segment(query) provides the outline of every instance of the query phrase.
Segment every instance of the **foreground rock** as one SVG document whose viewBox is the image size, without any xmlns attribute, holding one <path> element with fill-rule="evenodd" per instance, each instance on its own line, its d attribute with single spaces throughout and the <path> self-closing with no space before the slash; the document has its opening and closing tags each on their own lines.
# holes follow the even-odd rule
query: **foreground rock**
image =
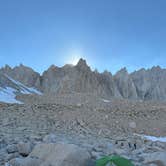
<svg viewBox="0 0 166 166">
<path fill-rule="evenodd" d="M 90 154 L 85 150 L 84 150 L 77 146 L 73 144 L 65 144 L 59 143 L 53 144 L 55 143 L 48 143 L 50 144 L 42 143 L 44 144 L 39 144 L 35 146 L 34 150 L 32 151 L 28 157 L 24 158 L 16 158 L 11 160 L 7 165 L 10 166 L 75 166 L 73 165 L 82 166 L 90 166 Z"/>
<path fill-rule="evenodd" d="M 145 160 L 144 163 L 147 164 L 156 164 L 158 166 L 166 166 L 166 151 L 162 152 L 157 152 L 146 154 L 144 156 Z"/>
<path fill-rule="evenodd" d="M 29 155 L 32 150 L 32 146 L 33 147 L 31 143 L 26 143 L 20 142 L 17 146 L 17 147 L 19 154 L 25 157 Z"/>
<path fill-rule="evenodd" d="M 5 165 L 8 166 L 40 166 L 42 162 L 41 160 L 35 158 L 27 157 L 28 158 L 23 159 L 25 158 L 17 158 L 13 159 L 7 164 Z"/>
<path fill-rule="evenodd" d="M 71 166 L 75 165 L 80 166 L 88 166 L 88 164 L 90 161 L 90 157 L 89 153 L 85 150 L 82 149 L 75 145 L 71 144 L 65 144 L 59 143 L 55 144 L 51 143 L 49 144 L 40 144 L 36 146 L 30 155 L 30 157 L 34 157 L 39 159 L 43 161 L 42 166 L 49 166 L 47 165 L 56 166 Z"/>
</svg>

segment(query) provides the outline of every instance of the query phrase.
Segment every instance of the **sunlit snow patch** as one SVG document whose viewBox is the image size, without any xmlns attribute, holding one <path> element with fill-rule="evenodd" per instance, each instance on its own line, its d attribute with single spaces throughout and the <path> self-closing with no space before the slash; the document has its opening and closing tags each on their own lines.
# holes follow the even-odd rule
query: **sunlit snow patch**
<svg viewBox="0 0 166 166">
<path fill-rule="evenodd" d="M 106 103 L 110 103 L 110 100 L 102 99 L 101 100 Z"/>
<path fill-rule="evenodd" d="M 162 142 L 166 142 L 166 137 L 160 137 L 150 136 L 137 134 L 133 134 L 139 136 L 143 139 L 145 139 L 155 142 L 157 141 Z"/>
<path fill-rule="evenodd" d="M 21 104 L 21 102 L 16 100 L 16 94 L 19 92 L 23 94 L 35 94 L 42 95 L 42 93 L 34 88 L 32 87 L 30 88 L 21 83 L 20 82 L 13 79 L 7 75 L 5 74 L 6 77 L 13 83 L 14 83 L 14 86 L 15 84 L 17 88 L 16 89 L 11 87 L 6 87 L 4 88 L 0 87 L 0 100 L 1 102 L 12 103 L 17 103 Z"/>
<path fill-rule="evenodd" d="M 156 142 L 154 141 L 166 142 L 166 137 L 162 137 L 148 136 L 144 135 L 143 137 L 147 139 L 148 140 L 150 140 Z"/>
<path fill-rule="evenodd" d="M 31 90 L 30 91 L 39 95 L 42 95 L 42 92 L 39 91 L 32 87 L 27 89 Z"/>
<path fill-rule="evenodd" d="M 26 86 L 20 82 L 15 80 L 7 75 L 5 75 L 7 78 L 15 84 L 19 86 L 21 90 L 21 93 L 24 94 L 35 94 L 33 93 L 40 95 L 42 95 L 42 93 L 34 88 L 32 87 L 30 87 L 30 88 Z"/>
<path fill-rule="evenodd" d="M 15 98 L 16 96 L 14 92 L 15 92 L 15 89 L 8 87 L 4 88 L 0 88 L 0 101 L 7 103 L 17 103 L 21 104 L 21 102 L 16 100 Z"/>
</svg>

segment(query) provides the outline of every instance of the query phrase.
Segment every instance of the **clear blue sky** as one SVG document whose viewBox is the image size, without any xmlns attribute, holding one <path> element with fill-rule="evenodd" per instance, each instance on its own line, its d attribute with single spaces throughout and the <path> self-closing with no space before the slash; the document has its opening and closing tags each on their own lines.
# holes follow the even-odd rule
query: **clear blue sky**
<svg viewBox="0 0 166 166">
<path fill-rule="evenodd" d="M 31 67 L 32 67 L 40 73 L 53 63 L 58 66 L 62 66 L 66 63 L 74 63 L 80 57 L 84 57 L 92 68 L 96 68 L 100 71 L 106 69 L 114 73 L 116 71 L 125 66 L 126 66 L 129 72 L 142 67 L 148 68 L 154 65 L 159 65 L 166 68 L 166 0 L 0 0 L 0 66 L 7 64 L 14 66 L 22 63 Z"/>
</svg>

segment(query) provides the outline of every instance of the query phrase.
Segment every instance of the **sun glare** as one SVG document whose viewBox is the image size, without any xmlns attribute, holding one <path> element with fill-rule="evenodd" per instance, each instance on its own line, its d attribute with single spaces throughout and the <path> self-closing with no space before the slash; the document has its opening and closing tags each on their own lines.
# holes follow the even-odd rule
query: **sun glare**
<svg viewBox="0 0 166 166">
<path fill-rule="evenodd" d="M 69 64 L 76 65 L 81 57 L 78 55 L 74 55 L 70 57 L 68 61 Z"/>
</svg>

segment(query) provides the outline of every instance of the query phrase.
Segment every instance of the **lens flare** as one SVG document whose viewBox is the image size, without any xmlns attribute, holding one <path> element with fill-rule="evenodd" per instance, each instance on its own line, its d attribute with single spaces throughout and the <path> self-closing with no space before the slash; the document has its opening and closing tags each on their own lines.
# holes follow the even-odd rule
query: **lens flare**
<svg viewBox="0 0 166 166">
<path fill-rule="evenodd" d="M 80 55 L 72 55 L 68 58 L 67 63 L 69 64 L 76 65 L 81 57 Z"/>
</svg>

